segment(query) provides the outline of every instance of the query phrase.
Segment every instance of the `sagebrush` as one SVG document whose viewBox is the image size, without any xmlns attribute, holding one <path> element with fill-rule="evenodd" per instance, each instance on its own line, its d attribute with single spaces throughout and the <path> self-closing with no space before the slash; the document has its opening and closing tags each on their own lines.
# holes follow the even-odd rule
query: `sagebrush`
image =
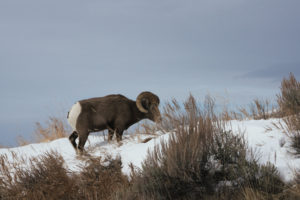
<svg viewBox="0 0 300 200">
<path fill-rule="evenodd" d="M 27 199 L 33 200 L 48 199 L 52 200 L 61 199 L 88 199 L 86 200 L 99 199 L 108 200 L 113 198 L 114 192 L 122 187 L 126 187 L 128 184 L 128 178 L 121 173 L 122 164 L 120 158 L 113 159 L 109 157 L 103 161 L 101 158 L 88 158 L 87 164 L 81 167 L 81 172 L 79 173 L 71 172 L 65 169 L 63 158 L 56 152 L 50 152 L 38 158 L 34 158 L 30 159 L 29 163 L 25 163 L 25 158 L 15 158 L 19 160 L 17 164 L 10 163 L 7 155 L 0 155 L 0 199 Z"/>
<path fill-rule="evenodd" d="M 200 107 L 192 95 L 184 104 L 184 109 L 175 101 L 171 104 L 167 105 L 168 112 L 167 121 L 165 121 L 164 128 L 170 128 L 173 132 L 167 141 L 162 141 L 160 145 L 156 146 L 153 151 L 149 153 L 140 170 L 133 170 L 131 184 L 129 189 L 120 191 L 117 196 L 117 199 L 223 199 L 240 199 L 245 188 L 251 188 L 270 195 L 282 192 L 284 184 L 281 180 L 275 167 L 271 164 L 263 165 L 259 165 L 256 157 L 248 148 L 242 136 L 234 135 L 231 131 L 226 130 L 224 122 L 219 120 L 214 113 L 214 101 L 211 97 L 206 98 L 204 105 Z"/>
</svg>

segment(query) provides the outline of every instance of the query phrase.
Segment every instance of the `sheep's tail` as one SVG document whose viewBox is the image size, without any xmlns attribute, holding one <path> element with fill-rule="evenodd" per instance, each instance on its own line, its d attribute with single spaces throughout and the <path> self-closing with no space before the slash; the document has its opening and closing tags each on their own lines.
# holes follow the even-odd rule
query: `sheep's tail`
<svg viewBox="0 0 300 200">
<path fill-rule="evenodd" d="M 75 131 L 76 131 L 77 120 L 79 115 L 80 115 L 82 107 L 81 109 L 81 106 L 79 102 L 78 102 L 74 104 L 68 113 L 67 117 L 68 121 L 71 126 L 74 132 Z"/>
</svg>

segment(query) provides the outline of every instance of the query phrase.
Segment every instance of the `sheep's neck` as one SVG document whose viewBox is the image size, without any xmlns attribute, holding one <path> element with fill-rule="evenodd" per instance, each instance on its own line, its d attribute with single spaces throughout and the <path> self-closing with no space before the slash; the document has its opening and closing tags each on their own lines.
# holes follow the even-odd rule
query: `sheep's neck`
<svg viewBox="0 0 300 200">
<path fill-rule="evenodd" d="M 138 108 L 135 108 L 135 113 L 134 113 L 136 117 L 136 122 L 138 122 L 139 121 L 147 118 L 147 113 L 145 113 L 141 112 Z"/>
</svg>

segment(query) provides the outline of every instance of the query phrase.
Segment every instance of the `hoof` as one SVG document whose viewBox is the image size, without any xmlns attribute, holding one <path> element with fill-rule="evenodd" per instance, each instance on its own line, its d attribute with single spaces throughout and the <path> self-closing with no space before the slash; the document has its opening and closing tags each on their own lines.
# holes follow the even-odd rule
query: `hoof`
<svg viewBox="0 0 300 200">
<path fill-rule="evenodd" d="M 122 146 L 123 144 L 123 142 L 121 141 L 118 142 L 118 147 Z"/>
<path fill-rule="evenodd" d="M 77 147 L 76 152 L 76 154 L 81 155 L 85 154 L 86 153 L 84 149 L 78 149 Z"/>
</svg>

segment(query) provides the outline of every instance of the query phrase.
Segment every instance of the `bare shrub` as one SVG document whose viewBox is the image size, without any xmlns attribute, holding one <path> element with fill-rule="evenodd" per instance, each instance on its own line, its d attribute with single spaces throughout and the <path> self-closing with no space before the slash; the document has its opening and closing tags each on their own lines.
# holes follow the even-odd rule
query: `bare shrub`
<svg viewBox="0 0 300 200">
<path fill-rule="evenodd" d="M 168 121 L 164 126 L 173 130 L 174 134 L 171 134 L 168 141 L 161 141 L 160 146 L 156 146 L 153 151 L 148 153 L 147 159 L 143 162 L 141 170 L 133 170 L 131 185 L 127 191 L 122 191 L 118 194 L 117 199 L 206 199 L 237 199 L 237 191 L 241 191 L 245 187 L 250 187 L 263 192 L 276 193 L 281 191 L 283 184 L 279 178 L 276 169 L 268 166 L 262 166 L 258 164 L 254 155 L 248 154 L 247 146 L 242 136 L 233 135 L 230 131 L 224 131 L 224 124 L 218 119 L 214 113 L 214 100 L 208 96 L 203 105 L 199 106 L 193 96 L 190 96 L 184 104 L 183 110 L 176 101 L 168 105 Z"/>
</svg>

